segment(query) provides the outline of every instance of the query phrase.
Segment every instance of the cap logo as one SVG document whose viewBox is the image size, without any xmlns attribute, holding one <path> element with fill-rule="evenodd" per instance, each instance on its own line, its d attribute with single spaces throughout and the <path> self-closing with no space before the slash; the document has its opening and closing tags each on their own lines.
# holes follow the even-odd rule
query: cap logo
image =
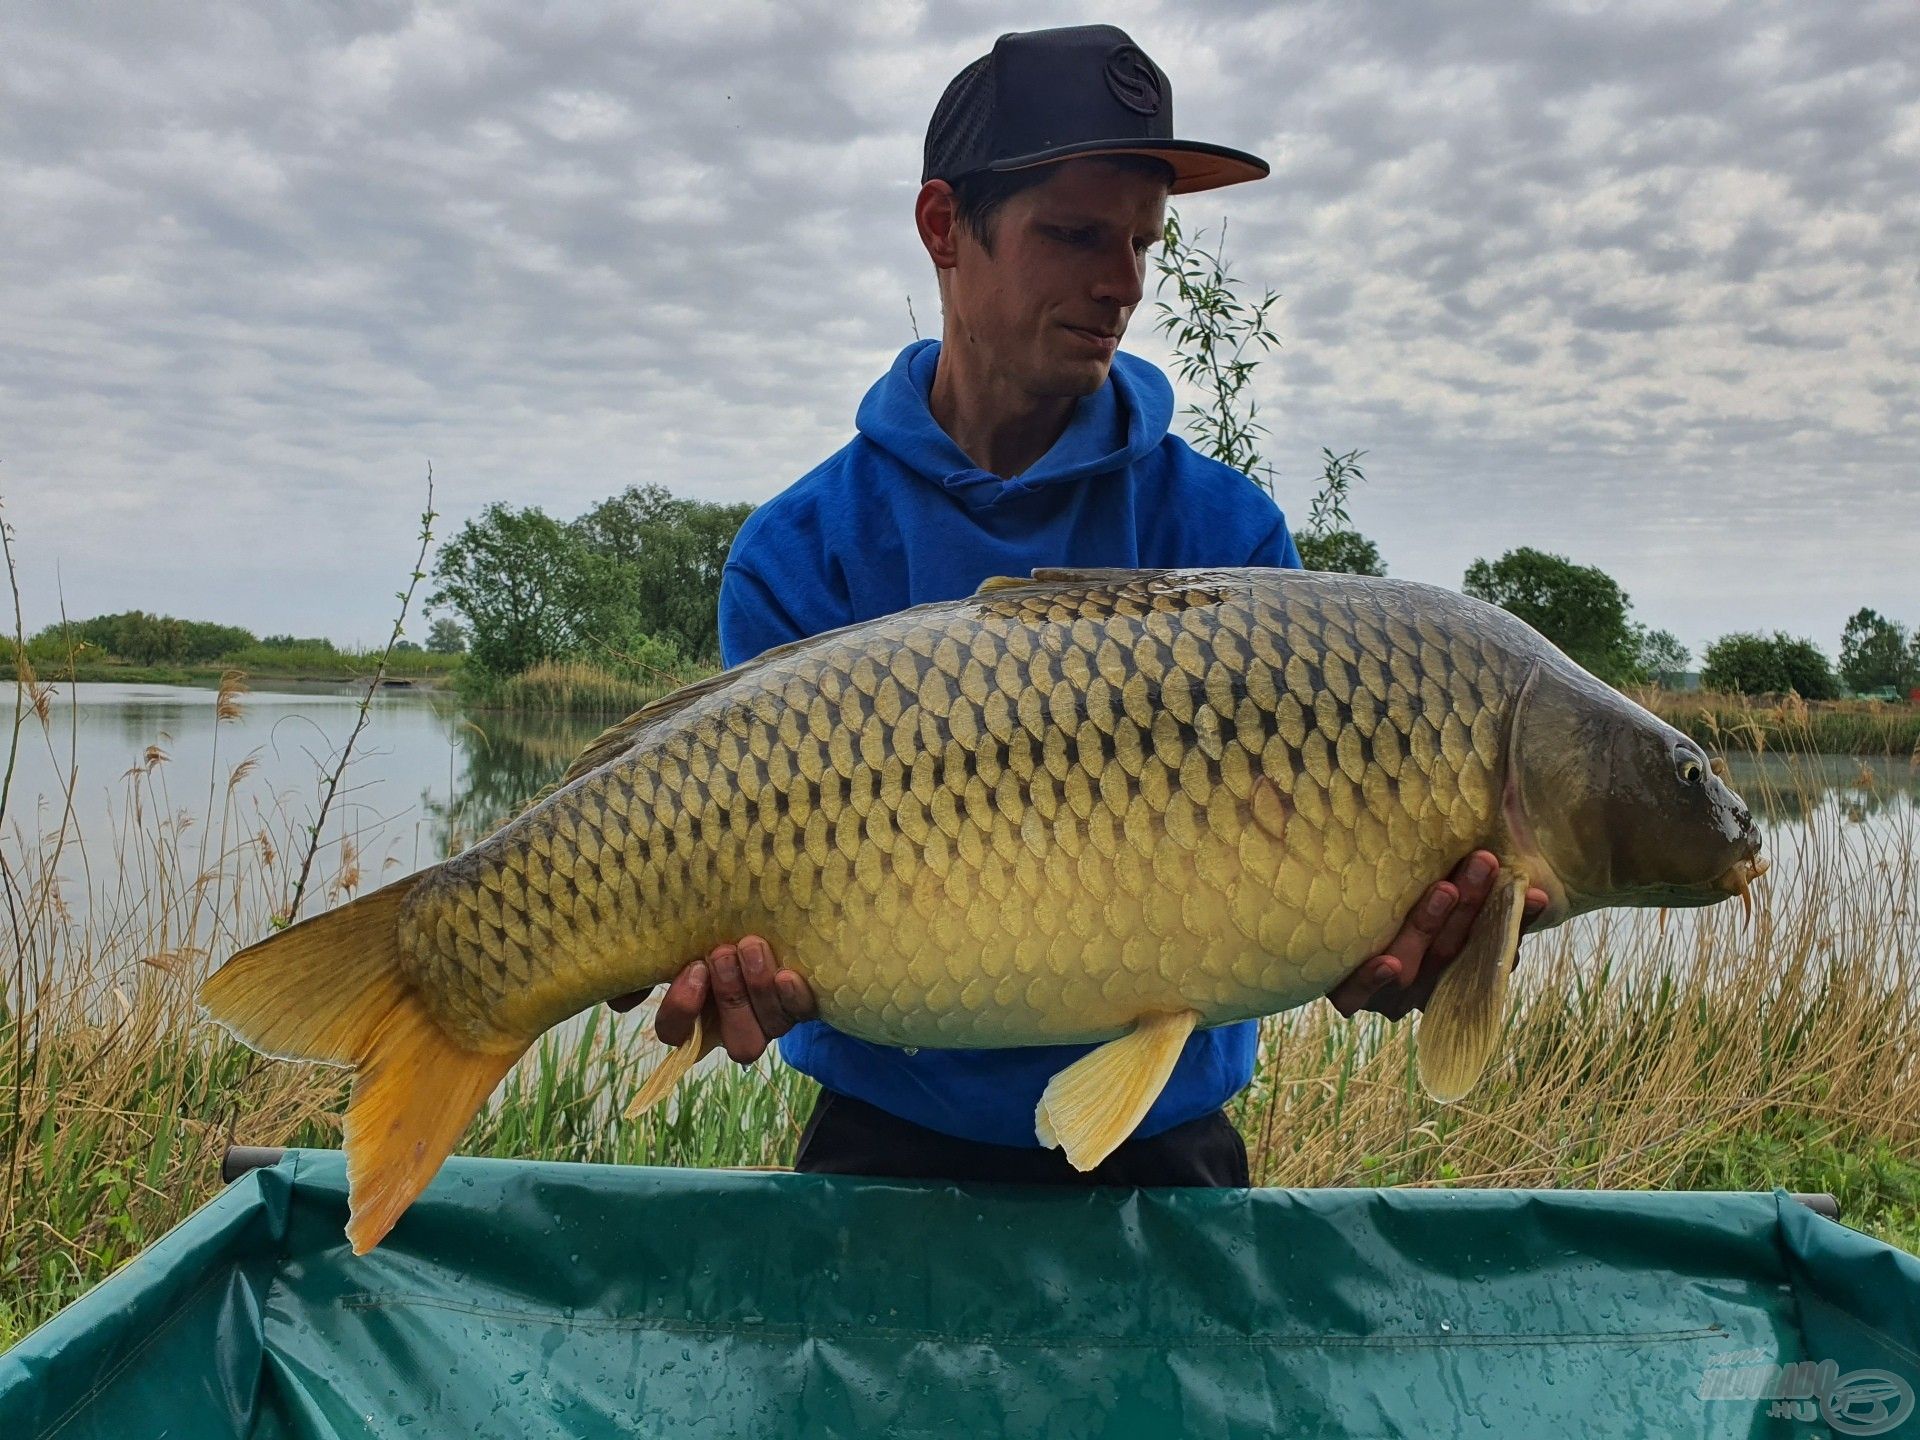
<svg viewBox="0 0 1920 1440">
<path fill-rule="evenodd" d="M 1105 77 L 1108 87 L 1123 106 L 1141 115 L 1152 116 L 1159 113 L 1163 104 L 1160 82 L 1154 68 L 1143 52 L 1133 45 L 1119 45 L 1110 52 L 1105 63 Z"/>
</svg>

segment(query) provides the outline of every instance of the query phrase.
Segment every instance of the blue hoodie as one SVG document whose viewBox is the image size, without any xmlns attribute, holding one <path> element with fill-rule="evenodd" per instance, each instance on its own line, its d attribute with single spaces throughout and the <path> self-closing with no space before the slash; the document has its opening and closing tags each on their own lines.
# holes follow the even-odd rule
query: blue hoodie
<svg viewBox="0 0 1920 1440">
<path fill-rule="evenodd" d="M 940 343 L 923 340 L 907 347 L 859 405 L 856 439 L 751 515 L 734 542 L 723 576 L 718 612 L 723 660 L 732 666 L 773 646 L 919 604 L 965 597 L 988 575 L 1025 575 L 1035 567 L 1297 566 L 1301 563 L 1280 510 L 1247 476 L 1200 455 L 1168 431 L 1175 403 L 1169 381 L 1150 362 L 1119 352 L 1104 387 L 1078 403 L 1066 431 L 1032 468 L 1013 480 L 980 471 L 933 419 L 928 400 Z M 946 1134 L 1002 1145 L 1035 1148 L 1034 1110 L 1048 1079 L 1091 1047 L 1051 1046 L 975 1051 L 877 1046 L 810 1021 L 779 1040 L 783 1059 L 829 1088 Z M 1165 1088 L 1135 1133 L 1144 1137 L 1212 1112 L 1252 1078 L 1256 1026 L 1244 1021 L 1192 1035 Z"/>
</svg>

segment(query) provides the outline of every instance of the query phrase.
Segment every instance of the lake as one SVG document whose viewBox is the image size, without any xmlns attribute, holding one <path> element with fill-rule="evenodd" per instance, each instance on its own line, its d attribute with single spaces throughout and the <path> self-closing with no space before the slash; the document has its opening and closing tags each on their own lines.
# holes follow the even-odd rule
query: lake
<svg viewBox="0 0 1920 1440">
<path fill-rule="evenodd" d="M 238 695 L 238 715 L 220 721 L 213 688 L 92 682 L 56 688 L 46 726 L 28 721 L 8 807 L 9 826 L 47 832 L 60 822 L 61 776 L 74 773 L 73 818 L 78 834 L 88 839 L 116 832 L 139 802 L 148 809 L 200 816 L 242 763 L 250 762 L 240 784 L 258 809 L 282 808 L 303 826 L 317 816 L 320 796 L 358 717 L 361 695 L 347 687 L 314 684 Z M 487 830 L 553 778 L 607 722 L 594 718 L 466 712 L 449 694 L 393 687 L 376 696 L 326 820 L 329 839 L 350 838 L 365 863 L 416 870 Z"/>
<path fill-rule="evenodd" d="M 146 862 L 128 854 L 128 838 L 163 826 L 177 839 L 202 830 L 200 842 L 260 831 L 282 850 L 302 848 L 323 788 L 356 721 L 360 696 L 344 687 L 316 686 L 268 690 L 238 696 L 238 714 L 219 720 L 213 689 L 137 684 L 84 684 L 56 689 L 45 726 L 28 720 L 7 809 L 6 852 L 15 857 L 61 826 L 61 776 L 73 772 L 71 841 L 58 864 L 65 904 L 80 909 L 103 871 Z M 377 696 L 325 825 L 320 873 L 347 856 L 360 872 L 362 889 L 426 865 L 483 834 L 559 774 L 606 721 L 572 716 L 517 716 L 464 710 L 450 695 L 394 688 Z M 1832 757 L 1732 759 L 1736 785 L 1761 815 L 1775 869 L 1764 884 L 1776 897 L 1806 884 L 1828 888 L 1850 875 L 1884 887 L 1885 903 L 1913 916 L 1920 831 L 1920 772 L 1906 762 Z M 1629 923 L 1654 923 L 1650 915 L 1636 914 Z"/>
</svg>

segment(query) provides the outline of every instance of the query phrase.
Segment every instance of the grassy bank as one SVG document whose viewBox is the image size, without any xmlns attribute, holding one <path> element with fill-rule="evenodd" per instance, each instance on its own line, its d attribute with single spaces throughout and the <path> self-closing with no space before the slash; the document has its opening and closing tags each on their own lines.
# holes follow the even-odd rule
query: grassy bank
<svg viewBox="0 0 1920 1440">
<path fill-rule="evenodd" d="M 1653 927 L 1564 928 L 1528 942 L 1504 1042 L 1484 1083 L 1456 1106 L 1433 1105 L 1415 1079 L 1415 1025 L 1344 1021 L 1320 1004 L 1265 1021 L 1257 1081 L 1233 1106 L 1261 1184 L 1467 1185 L 1834 1190 L 1851 1225 L 1920 1251 L 1920 991 L 1908 979 L 1920 955 L 1910 909 L 1920 885 L 1912 833 L 1865 849 L 1835 808 L 1808 797 L 1808 836 L 1793 890 L 1763 883 L 1749 926 L 1731 906 Z M 172 778 L 153 754 L 124 776 L 126 819 L 113 834 L 76 836 L 57 814 L 0 829 L 9 904 L 0 1025 L 0 1346 L 24 1332 L 125 1262 L 213 1193 L 225 1144 L 337 1143 L 343 1073 L 259 1059 L 198 1020 L 191 992 L 214 962 L 263 934 L 289 893 L 303 843 L 297 810 L 258 789 L 245 763 Z M 775 1067 L 701 1077 L 670 1119 L 617 1120 L 658 1051 L 633 1025 L 598 1015 L 563 1038 L 547 1037 L 515 1071 L 461 1147 L 466 1153 L 631 1163 L 776 1165 L 789 1162 L 811 1097 L 811 1082 Z M 388 877 L 359 876 L 350 850 L 323 850 L 309 913 Z M 184 819 L 176 796 L 201 795 Z"/>
<path fill-rule="evenodd" d="M 500 680 L 475 674 L 462 679 L 462 695 L 474 708 L 531 714 L 579 714 L 619 718 L 711 671 L 695 667 L 673 670 L 651 668 L 628 674 L 582 660 L 542 662 L 523 672 Z"/>
<path fill-rule="evenodd" d="M 1806 702 L 1795 695 L 1761 700 L 1723 692 L 1675 692 L 1653 689 L 1631 691 L 1637 700 L 1706 747 L 1722 751 L 1815 752 L 1920 759 L 1920 705 L 1868 700 Z"/>
</svg>

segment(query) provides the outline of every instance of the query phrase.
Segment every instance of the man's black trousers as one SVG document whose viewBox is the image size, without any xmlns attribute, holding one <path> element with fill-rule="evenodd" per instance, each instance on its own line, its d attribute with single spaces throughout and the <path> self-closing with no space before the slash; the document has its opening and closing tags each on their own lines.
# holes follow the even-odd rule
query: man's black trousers
<svg viewBox="0 0 1920 1440">
<path fill-rule="evenodd" d="M 1247 1152 L 1242 1138 L 1222 1110 L 1145 1138 L 1130 1138 L 1090 1172 L 1075 1171 L 1060 1150 L 1000 1146 L 950 1136 L 918 1125 L 862 1101 L 823 1088 L 801 1138 L 794 1169 L 801 1172 L 967 1182 L 1053 1183 L 1074 1185 L 1247 1187 L 1250 1182 Z"/>
</svg>

